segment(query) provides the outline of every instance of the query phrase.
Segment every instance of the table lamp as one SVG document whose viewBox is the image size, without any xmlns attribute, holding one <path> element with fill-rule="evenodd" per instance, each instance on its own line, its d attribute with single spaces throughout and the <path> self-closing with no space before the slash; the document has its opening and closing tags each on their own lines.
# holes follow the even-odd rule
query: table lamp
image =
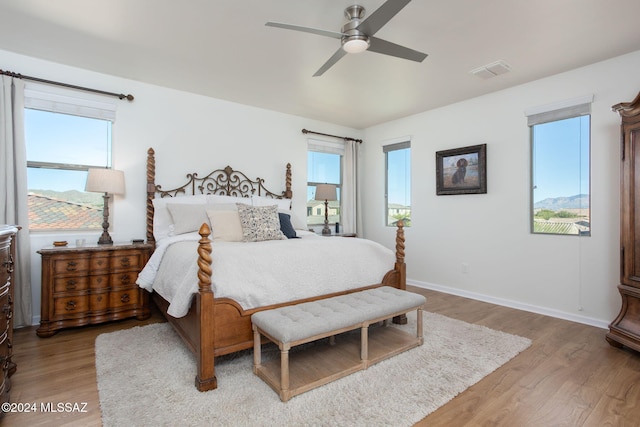
<svg viewBox="0 0 640 427">
<path fill-rule="evenodd" d="M 328 202 L 337 200 L 337 194 L 336 185 L 332 184 L 318 184 L 316 187 L 316 191 L 315 200 L 325 200 L 325 216 L 324 227 L 322 231 L 323 235 L 331 235 L 331 230 L 328 225 Z"/>
<path fill-rule="evenodd" d="M 125 187 L 124 184 L 124 172 L 118 170 L 103 168 L 89 168 L 88 173 L 85 191 L 92 192 L 99 192 L 104 193 L 103 197 L 104 201 L 103 214 L 103 232 L 97 243 L 100 244 L 113 244 L 113 241 L 108 232 L 109 224 L 108 220 L 109 214 L 109 194 L 124 194 Z"/>
</svg>

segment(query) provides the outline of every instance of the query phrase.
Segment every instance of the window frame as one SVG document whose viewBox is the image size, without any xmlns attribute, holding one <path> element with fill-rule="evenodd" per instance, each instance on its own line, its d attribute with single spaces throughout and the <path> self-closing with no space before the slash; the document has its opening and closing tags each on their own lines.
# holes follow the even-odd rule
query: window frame
<svg viewBox="0 0 640 427">
<path fill-rule="evenodd" d="M 319 184 L 325 184 L 327 183 L 336 185 L 336 190 L 339 203 L 338 210 L 338 220 L 333 222 L 329 221 L 328 225 L 334 225 L 342 222 L 341 216 L 342 208 L 342 192 L 344 173 L 344 164 L 345 148 L 343 142 L 332 142 L 314 139 L 308 139 L 307 154 L 311 152 L 338 155 L 340 163 L 339 168 L 339 183 L 326 182 L 307 181 L 307 192 L 310 187 L 315 187 Z M 306 218 L 308 227 L 319 227 L 324 225 L 324 221 L 322 224 L 311 224 L 308 222 L 309 212 L 313 210 L 308 206 Z M 322 211 L 322 216 L 324 216 L 324 204 L 321 209 Z M 307 169 L 309 166 L 308 161 L 307 163 Z M 310 199 L 306 202 L 309 203 Z"/>
<path fill-rule="evenodd" d="M 591 128 L 592 121 L 591 106 L 593 100 L 593 94 L 581 97 L 530 109 L 525 112 L 529 129 L 530 153 L 530 207 L 529 211 L 530 219 L 529 223 L 530 229 L 530 234 L 537 235 L 572 236 L 583 236 L 587 237 L 591 236 L 592 227 L 591 204 Z M 580 230 L 576 233 L 543 232 L 535 231 L 535 197 L 534 193 L 536 189 L 535 140 L 535 126 L 562 121 L 587 116 L 589 121 L 588 126 L 587 150 L 588 160 L 587 164 L 588 182 L 588 198 L 589 226 L 588 230 Z M 580 147 L 580 159 L 585 154 Z M 584 169 L 580 166 L 580 175 L 581 177 Z"/>
<path fill-rule="evenodd" d="M 411 138 L 401 138 L 382 147 L 385 158 L 385 180 L 384 203 L 384 222 L 386 227 L 394 227 L 397 225 L 389 222 L 389 155 L 390 152 L 408 149 L 409 151 L 409 169 L 408 173 L 411 175 Z M 411 213 L 411 206 L 409 206 L 409 221 L 404 224 L 405 227 L 410 227 L 412 218 Z M 411 192 L 410 180 L 409 183 L 404 183 L 409 186 L 409 195 Z"/>
<path fill-rule="evenodd" d="M 116 104 L 105 102 L 92 96 L 37 84 L 30 84 L 25 87 L 25 100 L 24 107 L 26 116 L 26 110 L 35 110 L 53 114 L 61 114 L 110 122 L 105 151 L 105 164 L 99 165 L 92 165 L 77 163 L 50 162 L 27 159 L 26 169 L 40 169 L 76 172 L 88 172 L 89 168 L 103 167 L 112 168 L 113 142 L 114 126 L 116 114 Z M 68 228 L 54 227 L 42 229 L 30 229 L 31 232 L 69 232 L 98 231 L 103 229 L 101 223 L 94 227 Z M 25 144 L 30 143 L 25 137 Z"/>
</svg>

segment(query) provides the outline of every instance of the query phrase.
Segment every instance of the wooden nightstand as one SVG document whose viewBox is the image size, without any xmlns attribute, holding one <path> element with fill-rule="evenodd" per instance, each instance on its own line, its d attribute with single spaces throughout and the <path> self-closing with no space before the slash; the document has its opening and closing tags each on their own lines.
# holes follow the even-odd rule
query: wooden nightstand
<svg viewBox="0 0 640 427">
<path fill-rule="evenodd" d="M 153 247 L 149 244 L 116 244 L 112 245 L 94 245 L 78 247 L 48 247 L 38 251 L 42 258 L 42 286 L 40 327 L 35 331 L 39 337 L 49 337 L 55 334 L 59 329 L 106 322 L 135 316 L 140 320 L 150 317 L 149 298 L 148 293 L 135 284 L 137 276 L 150 257 Z"/>
</svg>

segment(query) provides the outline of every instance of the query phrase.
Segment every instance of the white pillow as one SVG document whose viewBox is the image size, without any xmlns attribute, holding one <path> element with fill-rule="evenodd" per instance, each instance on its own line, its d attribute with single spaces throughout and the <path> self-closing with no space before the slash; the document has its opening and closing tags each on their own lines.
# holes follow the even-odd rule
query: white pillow
<svg viewBox="0 0 640 427">
<path fill-rule="evenodd" d="M 270 206 L 256 207 L 241 204 L 237 204 L 243 235 L 243 241 L 248 242 L 256 242 L 268 240 L 287 240 L 287 238 L 280 229 L 280 223 L 277 205 Z"/>
<path fill-rule="evenodd" d="M 243 242 L 243 232 L 238 211 L 235 205 L 231 205 L 235 208 L 229 210 L 219 209 L 207 209 L 206 212 L 212 226 L 213 241 L 239 242 Z"/>
<path fill-rule="evenodd" d="M 160 198 L 153 199 L 154 213 L 153 228 L 153 232 L 156 242 L 173 235 L 173 219 L 167 207 L 167 203 L 194 204 L 205 204 L 207 199 L 207 195 L 196 195 L 192 196 L 183 196 Z"/>
<path fill-rule="evenodd" d="M 207 197 L 207 204 L 228 204 L 241 203 L 251 205 L 251 199 L 247 197 L 242 197 L 230 196 L 214 194 L 208 194 Z"/>
<path fill-rule="evenodd" d="M 276 199 L 268 197 L 257 196 L 253 195 L 251 198 L 252 205 L 257 207 L 264 206 L 268 206 L 277 205 L 278 209 L 282 211 L 290 211 L 291 207 L 291 199 Z"/>
<path fill-rule="evenodd" d="M 253 206 L 266 206 L 277 205 L 280 212 L 285 213 L 290 215 L 292 224 L 295 230 L 305 230 L 308 228 L 306 224 L 306 217 L 302 217 L 302 219 L 295 214 L 291 208 L 292 199 L 276 199 L 267 197 L 257 196 L 252 196 L 251 200 Z"/>
<path fill-rule="evenodd" d="M 167 203 L 167 208 L 169 211 L 173 220 L 173 235 L 177 235 L 195 231 L 198 232 L 203 223 L 207 223 L 210 227 L 211 225 L 205 209 L 205 204 L 193 204 Z"/>
</svg>

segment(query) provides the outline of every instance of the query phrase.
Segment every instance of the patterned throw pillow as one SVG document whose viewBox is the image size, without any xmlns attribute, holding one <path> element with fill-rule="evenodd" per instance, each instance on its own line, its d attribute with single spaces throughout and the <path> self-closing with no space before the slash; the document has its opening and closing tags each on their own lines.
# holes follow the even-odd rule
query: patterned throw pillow
<svg viewBox="0 0 640 427">
<path fill-rule="evenodd" d="M 248 242 L 256 242 L 270 240 L 286 240 L 287 238 L 281 231 L 277 205 L 271 206 L 255 207 L 239 203 L 237 205 L 243 233 L 243 241 Z"/>
</svg>

